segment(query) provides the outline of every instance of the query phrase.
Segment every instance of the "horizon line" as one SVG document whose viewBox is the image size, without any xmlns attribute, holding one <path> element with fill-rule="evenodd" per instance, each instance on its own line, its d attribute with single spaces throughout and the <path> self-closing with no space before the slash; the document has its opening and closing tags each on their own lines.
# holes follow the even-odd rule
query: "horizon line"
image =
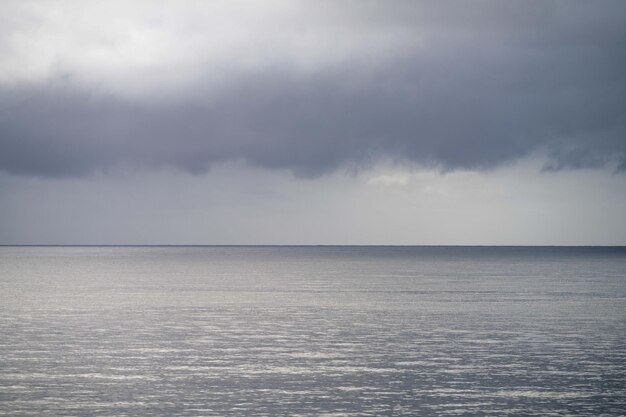
<svg viewBox="0 0 626 417">
<path fill-rule="evenodd" d="M 478 248 L 482 247 L 489 248 L 550 248 L 626 248 L 626 245 L 597 244 L 593 245 L 584 244 L 576 245 L 540 244 L 537 245 L 529 244 L 426 244 L 0 244 L 0 247 L 387 247 L 394 248 L 430 247 L 434 248 L 438 247 L 442 248 L 463 247 L 468 248 L 473 247 Z"/>
</svg>

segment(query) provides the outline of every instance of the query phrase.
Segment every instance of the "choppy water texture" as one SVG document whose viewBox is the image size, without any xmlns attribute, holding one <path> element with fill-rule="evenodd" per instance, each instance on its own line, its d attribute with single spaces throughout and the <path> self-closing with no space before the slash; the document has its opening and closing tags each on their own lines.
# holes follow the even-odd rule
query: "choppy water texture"
<svg viewBox="0 0 626 417">
<path fill-rule="evenodd" d="M 594 248 L 221 247 L 4 247 L 0 249 L 0 415 L 152 416 L 297 415 L 365 416 L 370 415 L 624 415 L 626 409 L 626 249 Z"/>
</svg>

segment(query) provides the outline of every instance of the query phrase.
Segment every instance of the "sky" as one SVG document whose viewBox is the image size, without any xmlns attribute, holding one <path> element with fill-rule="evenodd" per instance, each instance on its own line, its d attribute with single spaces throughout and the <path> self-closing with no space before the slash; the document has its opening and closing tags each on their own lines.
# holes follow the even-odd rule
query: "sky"
<svg viewBox="0 0 626 417">
<path fill-rule="evenodd" d="M 459 245 L 626 245 L 626 2 L 617 1 L 336 1 L 53 1 L 0 1 L 0 244 L 340 244 Z"/>
</svg>

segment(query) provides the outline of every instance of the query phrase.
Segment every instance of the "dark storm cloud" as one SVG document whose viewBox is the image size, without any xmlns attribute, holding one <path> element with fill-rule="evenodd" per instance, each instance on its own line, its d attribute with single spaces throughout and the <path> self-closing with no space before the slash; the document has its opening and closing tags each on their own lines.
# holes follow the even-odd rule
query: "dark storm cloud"
<svg viewBox="0 0 626 417">
<path fill-rule="evenodd" d="M 491 168 L 538 151 L 549 156 L 548 170 L 612 166 L 626 171 L 626 4 L 622 2 L 562 2 L 390 3 L 369 2 L 360 7 L 346 3 L 314 15 L 321 32 L 325 19 L 345 26 L 340 33 L 353 37 L 356 45 L 369 30 L 383 37 L 393 33 L 392 53 L 362 49 L 331 65 L 319 65 L 305 72 L 281 59 L 244 71 L 233 71 L 217 89 L 207 77 L 199 75 L 188 92 L 151 99 L 135 99 L 74 81 L 75 73 L 64 79 L 45 79 L 27 83 L 5 84 L 0 91 L 0 168 L 10 173 L 49 176 L 77 176 L 119 165 L 172 166 L 193 172 L 204 172 L 213 163 L 239 158 L 261 167 L 291 170 L 298 175 L 314 176 L 347 164 L 367 164 L 382 156 L 446 170 Z M 220 64 L 228 69 L 228 59 Z"/>
</svg>

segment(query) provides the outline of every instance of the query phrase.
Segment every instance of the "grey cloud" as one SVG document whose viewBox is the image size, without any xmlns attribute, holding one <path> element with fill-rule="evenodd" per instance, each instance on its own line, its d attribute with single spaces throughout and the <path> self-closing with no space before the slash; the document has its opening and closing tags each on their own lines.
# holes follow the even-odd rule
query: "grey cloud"
<svg viewBox="0 0 626 417">
<path fill-rule="evenodd" d="M 194 81 L 194 89 L 185 94 L 151 100 L 134 100 L 87 87 L 70 78 L 4 86 L 0 91 L 0 169 L 15 174 L 50 176 L 78 176 L 120 165 L 171 166 L 193 172 L 204 172 L 214 163 L 237 159 L 265 168 L 290 170 L 301 176 L 315 176 L 347 164 L 367 164 L 382 157 L 449 170 L 462 169 L 489 169 L 540 150 L 548 156 L 547 170 L 612 166 L 626 170 L 626 39 L 626 5 L 621 2 L 559 2 L 527 2 L 423 3 L 414 7 L 410 3 L 386 4 L 371 2 L 345 16 L 346 32 L 368 29 L 401 37 L 397 51 L 380 57 L 359 53 L 337 64 L 307 72 L 279 63 L 244 71 L 234 71 L 218 90 L 202 77 Z M 329 12 L 318 19 L 338 20 L 337 15 Z"/>
</svg>

